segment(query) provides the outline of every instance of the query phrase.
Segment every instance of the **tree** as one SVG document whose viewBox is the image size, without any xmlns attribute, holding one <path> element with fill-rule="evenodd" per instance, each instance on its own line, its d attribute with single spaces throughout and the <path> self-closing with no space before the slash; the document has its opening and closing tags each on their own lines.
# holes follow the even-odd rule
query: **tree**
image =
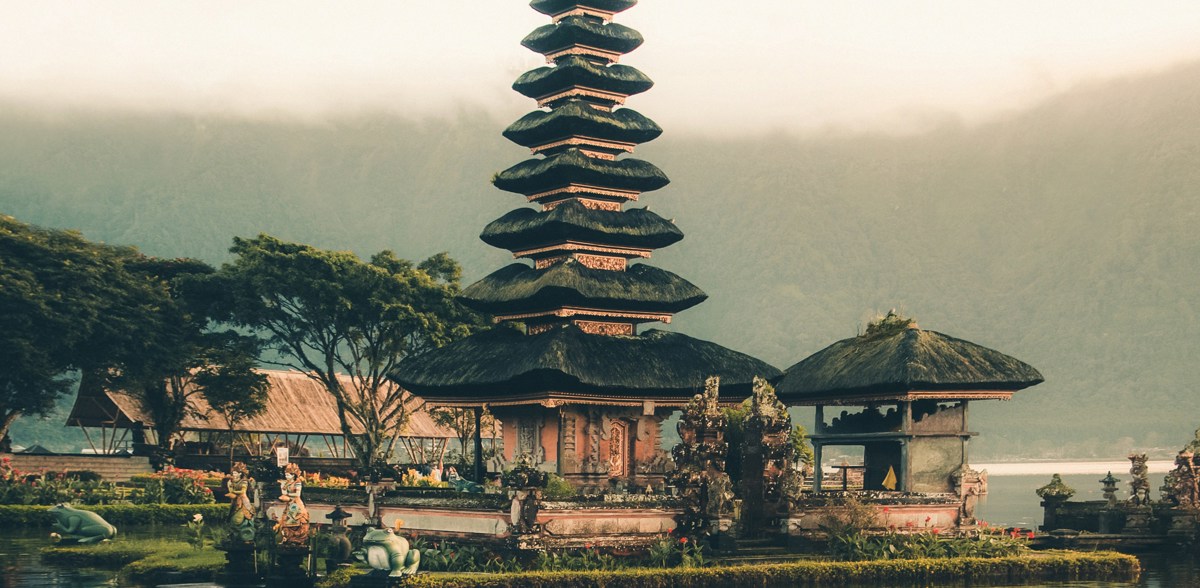
<svg viewBox="0 0 1200 588">
<path fill-rule="evenodd" d="M 158 446 L 164 457 L 169 454 L 184 419 L 190 416 L 200 416 L 193 400 L 197 395 L 217 394 L 231 408 L 241 401 L 254 405 L 251 397 L 265 387 L 265 377 L 252 371 L 258 352 L 257 339 L 231 331 L 210 330 L 210 314 L 215 306 L 203 278 L 214 273 L 214 268 L 200 261 L 188 259 L 162 259 L 139 256 L 127 262 L 129 269 L 161 284 L 166 294 L 158 303 L 146 328 L 139 333 L 139 346 L 120 361 L 116 368 L 108 372 L 107 385 L 122 389 L 136 399 L 153 421 Z"/>
<path fill-rule="evenodd" d="M 252 239 L 235 238 L 231 251 L 237 258 L 223 266 L 209 283 L 213 291 L 222 293 L 222 317 L 232 324 L 259 332 L 275 355 L 262 361 L 301 371 L 321 384 L 335 399 L 341 428 L 361 467 L 370 472 L 391 454 L 408 416 L 405 401 L 407 394 L 387 376 L 405 358 L 467 335 L 482 324 L 478 316 L 456 303 L 462 269 L 446 253 L 435 255 L 416 266 L 386 250 L 365 262 L 350 252 L 327 251 L 262 235 Z"/>
<path fill-rule="evenodd" d="M 265 375 L 256 371 L 254 362 L 247 353 L 235 352 L 221 358 L 217 358 L 198 370 L 194 377 L 194 384 L 201 389 L 210 408 L 225 419 L 229 433 L 230 468 L 233 464 L 234 448 L 234 431 L 237 425 L 260 414 L 266 409 L 269 386 Z"/>
<path fill-rule="evenodd" d="M 430 409 L 429 413 L 432 421 L 437 425 L 454 431 L 460 444 L 459 465 L 464 467 L 473 463 L 475 427 L 475 414 L 474 409 L 468 409 L 448 407 Z M 496 421 L 491 412 L 485 409 L 481 417 L 481 427 L 484 434 L 494 431 Z M 488 451 L 484 450 L 484 457 L 489 458 Z"/>
<path fill-rule="evenodd" d="M 127 264 L 138 257 L 136 250 L 89 242 L 76 232 L 45 229 L 24 224 L 11 217 L 0 215 L 0 355 L 4 358 L 0 365 L 0 439 L 6 434 L 9 426 L 21 414 L 43 415 L 52 410 L 57 399 L 72 388 L 75 372 L 107 372 L 144 347 L 139 335 L 155 324 L 154 311 L 168 295 L 162 283 L 130 270 Z"/>
<path fill-rule="evenodd" d="M 791 430 L 789 436 L 789 441 L 793 450 L 793 459 L 802 466 L 802 470 L 810 471 L 814 465 L 815 455 L 812 447 L 808 439 L 808 434 L 807 429 L 803 425 L 797 424 Z"/>
</svg>

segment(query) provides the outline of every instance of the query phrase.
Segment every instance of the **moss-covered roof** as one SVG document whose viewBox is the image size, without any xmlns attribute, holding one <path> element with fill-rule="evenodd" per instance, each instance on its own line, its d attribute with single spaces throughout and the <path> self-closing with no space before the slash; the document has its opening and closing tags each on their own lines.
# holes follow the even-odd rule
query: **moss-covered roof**
<svg viewBox="0 0 1200 588">
<path fill-rule="evenodd" d="M 556 24 L 545 25 L 536 29 L 522 40 L 522 45 L 536 52 L 545 54 L 575 45 L 582 45 L 623 54 L 631 52 L 644 42 L 642 35 L 634 29 L 615 23 L 606 24 L 594 18 L 579 16 L 571 16 L 561 20 Z"/>
<path fill-rule="evenodd" d="M 502 190 L 528 195 L 536 194 L 575 183 L 613 189 L 640 192 L 652 191 L 666 186 L 670 181 L 662 171 L 651 163 L 639 159 L 604 160 L 590 157 L 575 149 L 570 149 L 547 157 L 526 160 L 498 174 L 493 182 L 496 187 Z"/>
<path fill-rule="evenodd" d="M 493 314 L 535 312 L 566 306 L 642 312 L 678 312 L 702 302 L 707 296 L 702 290 L 675 274 L 646 264 L 636 264 L 623 271 L 591 269 L 572 259 L 539 270 L 518 262 L 500 269 L 465 289 L 460 295 L 463 303 L 482 312 Z"/>
<path fill-rule="evenodd" d="M 637 4 L 637 0 L 532 0 L 529 5 L 536 11 L 553 16 L 577 7 L 586 7 L 616 13 L 626 10 Z"/>
<path fill-rule="evenodd" d="M 934 331 L 919 330 L 912 325 L 880 330 L 837 342 L 790 367 L 776 389 L 778 396 L 786 401 L 842 396 L 891 395 L 915 391 L 1015 391 L 1043 382 L 1043 376 L 1032 366 L 997 351 Z"/>
<path fill-rule="evenodd" d="M 720 375 L 722 397 L 737 399 L 748 397 L 754 375 L 775 381 L 781 373 L 769 364 L 719 345 L 677 333 L 654 330 L 635 336 L 588 335 L 571 325 L 528 336 L 513 329 L 501 326 L 403 361 L 391 377 L 403 387 L 426 400 L 450 400 L 458 398 L 489 398 L 496 401 L 540 393 L 561 392 L 635 399 L 686 398 L 702 391 L 706 376 Z"/>
<path fill-rule="evenodd" d="M 605 66 L 597 64 L 581 56 L 571 55 L 559 59 L 554 66 L 534 69 L 520 76 L 513 84 L 513 89 L 530 98 L 540 98 L 574 86 L 581 86 L 628 96 L 648 91 L 653 85 L 653 80 L 635 68 L 617 64 Z"/>
<path fill-rule="evenodd" d="M 605 245 L 650 249 L 665 247 L 683 239 L 683 233 L 671 222 L 644 208 L 638 208 L 621 211 L 594 210 L 583 206 L 580 202 L 572 200 L 563 203 L 549 211 L 540 211 L 528 208 L 515 209 L 488 225 L 480 236 L 485 243 L 510 251 L 563 242 L 568 240 Z"/>
<path fill-rule="evenodd" d="M 513 142 L 526 147 L 541 145 L 572 136 L 584 136 L 598 139 L 638 144 L 650 141 L 661 135 L 662 129 L 650 119 L 631 109 L 623 108 L 612 111 L 606 111 L 595 108 L 580 100 L 570 100 L 559 105 L 549 112 L 539 110 L 530 113 L 513 123 L 502 134 Z"/>
</svg>

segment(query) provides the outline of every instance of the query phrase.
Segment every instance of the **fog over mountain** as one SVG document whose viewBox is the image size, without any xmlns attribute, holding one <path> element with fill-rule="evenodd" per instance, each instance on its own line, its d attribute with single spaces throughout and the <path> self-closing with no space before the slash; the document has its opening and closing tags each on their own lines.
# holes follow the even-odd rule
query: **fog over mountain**
<svg viewBox="0 0 1200 588">
<path fill-rule="evenodd" d="M 869 318 L 892 307 L 916 317 L 920 325 L 999 349 L 1039 367 L 1048 381 L 1006 402 L 973 405 L 974 457 L 1118 455 L 1133 448 L 1176 447 L 1188 439 L 1200 420 L 1189 407 L 1200 371 L 1200 61 L 1155 73 L 1082 85 L 1026 109 L 967 127 L 950 119 L 928 132 L 898 136 L 880 133 L 746 134 L 723 139 L 671 129 L 636 155 L 658 165 L 674 180 L 670 187 L 644 196 L 642 204 L 677 222 L 688 238 L 649 260 L 696 283 L 711 295 L 707 302 L 678 316 L 674 328 L 750 353 L 783 368 L 860 329 Z M 328 248 L 351 249 L 365 256 L 384 247 L 412 259 L 447 250 L 464 264 L 468 283 L 507 263 L 509 255 L 477 241 L 482 226 L 522 203 L 520 197 L 491 188 L 490 175 L 528 156 L 498 135 L 508 123 L 482 111 L 420 121 L 389 114 L 364 114 L 307 123 L 216 116 L 45 111 L 11 105 L 0 109 L 0 212 L 43 226 L 81 229 L 88 238 L 138 246 L 149 254 L 223 261 L 232 237 L 263 232 Z"/>
</svg>

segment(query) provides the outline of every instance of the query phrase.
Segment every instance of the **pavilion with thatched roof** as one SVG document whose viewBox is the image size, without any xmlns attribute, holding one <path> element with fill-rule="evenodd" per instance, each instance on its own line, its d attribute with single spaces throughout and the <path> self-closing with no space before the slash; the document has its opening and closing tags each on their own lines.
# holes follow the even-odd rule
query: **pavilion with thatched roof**
<svg viewBox="0 0 1200 588">
<path fill-rule="evenodd" d="M 665 187 L 670 179 L 651 162 L 623 157 L 663 132 L 648 118 L 623 106 L 630 96 L 649 90 L 654 83 L 638 69 L 615 63 L 643 42 L 639 32 L 612 22 L 615 15 L 635 5 L 637 0 L 533 0 L 530 5 L 553 20 L 526 37 L 522 45 L 545 56 L 548 65 L 520 75 L 512 87 L 544 108 L 520 118 L 502 134 L 537 155 L 497 174 L 492 183 L 500 190 L 517 193 L 538 208 L 519 208 L 486 226 L 480 239 L 523 260 L 496 271 L 462 291 L 462 302 L 505 325 L 405 360 L 391 376 L 397 383 L 432 404 L 474 409 L 478 416 L 486 406 L 503 422 L 505 458 L 528 455 L 540 468 L 557 473 L 579 485 L 596 487 L 617 479 L 641 485 L 660 483 L 670 460 L 659 445 L 661 420 L 703 390 L 706 377 L 720 375 L 722 400 L 735 403 L 749 396 L 754 376 L 775 380 L 782 374 L 764 361 L 678 333 L 638 329 L 646 323 L 671 323 L 674 314 L 701 303 L 707 294 L 677 274 L 642 263 L 655 249 L 672 245 L 684 237 L 674 223 L 644 208 L 624 208 L 644 194 Z"/>
<path fill-rule="evenodd" d="M 1044 377 L 1032 366 L 994 350 L 937 332 L 919 329 L 914 321 L 892 314 L 869 326 L 863 335 L 839 341 L 788 368 L 777 387 L 778 398 L 789 405 L 816 406 L 816 426 L 811 437 L 818 465 L 826 446 L 863 446 L 863 489 L 935 493 L 954 492 L 957 475 L 968 467 L 968 439 L 976 434 L 968 430 L 968 405 L 971 400 L 1010 399 L 1015 392 L 1042 382 Z M 844 410 L 827 422 L 825 407 L 861 407 L 861 411 Z M 822 487 L 821 468 L 817 466 L 814 487 L 818 492 Z"/>
<path fill-rule="evenodd" d="M 268 387 L 266 407 L 263 413 L 236 423 L 231 432 L 241 450 L 253 456 L 281 443 L 311 450 L 334 459 L 347 459 L 349 455 L 333 397 L 315 380 L 295 371 L 260 370 L 267 377 Z M 153 442 L 153 419 L 133 396 L 123 391 L 106 389 L 93 379 L 85 378 L 66 424 L 81 427 L 96 453 L 112 453 L 128 441 L 138 443 Z M 431 459 L 436 462 L 446 450 L 449 440 L 457 438 L 457 433 L 435 424 L 420 399 L 411 396 L 405 401 L 408 417 L 400 439 L 413 461 L 423 463 Z M 202 394 L 189 395 L 189 407 L 180 426 L 180 433 L 186 437 L 185 447 L 202 454 L 215 437 L 228 437 L 231 430 L 223 416 L 210 409 Z M 352 433 L 361 433 L 361 426 L 354 422 L 351 426 Z M 346 385 L 352 384 L 346 376 Z"/>
</svg>

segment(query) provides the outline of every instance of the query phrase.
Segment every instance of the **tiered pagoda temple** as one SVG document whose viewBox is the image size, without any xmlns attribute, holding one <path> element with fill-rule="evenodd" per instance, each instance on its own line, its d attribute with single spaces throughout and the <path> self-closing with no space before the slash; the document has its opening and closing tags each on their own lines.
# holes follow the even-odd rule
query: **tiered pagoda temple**
<svg viewBox="0 0 1200 588">
<path fill-rule="evenodd" d="M 554 21 L 528 34 L 521 44 L 545 56 L 549 65 L 524 73 L 512 87 L 542 107 L 513 123 L 503 134 L 508 139 L 531 150 L 535 156 L 500 173 L 492 181 L 497 188 L 520 195 L 537 208 L 518 208 L 488 225 L 480 237 L 485 243 L 512 251 L 517 261 L 463 290 L 462 301 L 502 323 L 495 328 L 403 362 L 393 378 L 432 405 L 478 408 L 486 406 L 503 422 L 505 458 L 528 455 L 540 466 L 583 486 L 599 486 L 618 479 L 641 485 L 657 483 L 670 458 L 660 448 L 660 421 L 703 390 L 706 376 L 720 376 L 722 400 L 738 401 L 750 395 L 753 376 L 776 380 L 782 373 L 766 363 L 715 344 L 676 333 L 642 327 L 649 323 L 670 323 L 674 314 L 704 301 L 706 294 L 679 275 L 642 263 L 654 250 L 679 242 L 684 236 L 674 223 L 631 203 L 669 183 L 665 174 L 649 162 L 627 157 L 638 145 L 655 139 L 663 132 L 651 119 L 623 106 L 628 98 L 650 89 L 653 83 L 642 71 L 616 62 L 643 43 L 640 33 L 612 21 L 615 15 L 635 5 L 637 0 L 534 0 L 530 5 Z"/>
</svg>

